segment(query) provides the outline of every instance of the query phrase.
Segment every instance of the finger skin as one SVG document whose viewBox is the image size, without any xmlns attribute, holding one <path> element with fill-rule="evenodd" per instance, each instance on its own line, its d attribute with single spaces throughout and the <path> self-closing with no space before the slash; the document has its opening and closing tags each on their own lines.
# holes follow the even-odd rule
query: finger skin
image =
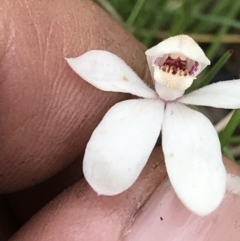
<svg viewBox="0 0 240 241">
<path fill-rule="evenodd" d="M 1 60 L 0 73 L 0 111 L 1 115 L 0 122 L 0 192 L 11 192 L 32 186 L 56 174 L 81 155 L 92 132 L 108 109 L 115 103 L 130 97 L 129 95 L 116 93 L 102 92 L 85 82 L 72 71 L 67 64 L 63 57 L 75 57 L 91 49 L 103 49 L 108 50 L 120 56 L 142 77 L 144 77 L 147 66 L 144 54 L 144 47 L 132 36 L 95 4 L 87 0 L 67 0 L 17 1 L 8 0 L 0 2 L 0 56 Z"/>
<path fill-rule="evenodd" d="M 55 199 L 29 221 L 11 240 L 17 241 L 34 240 L 32 241 L 49 240 L 62 240 L 66 241 L 70 240 L 109 241 L 155 241 L 164 240 L 168 241 L 177 240 L 209 240 L 213 241 L 224 240 L 228 240 L 237 241 L 239 237 L 240 197 L 227 193 L 219 208 L 206 217 L 200 217 L 188 211 L 179 200 L 173 190 L 167 178 L 163 179 L 166 175 L 162 154 L 160 148 L 154 149 L 154 151 L 148 163 L 140 177 L 131 189 L 119 195 L 112 197 L 98 197 L 85 182 L 79 182 Z M 231 168 L 227 171 L 240 175 L 240 168 L 232 164 L 229 160 L 225 160 L 226 166 Z"/>
<path fill-rule="evenodd" d="M 160 236 L 163 241 L 182 240 L 192 240 L 197 241 L 208 240 L 215 241 L 224 240 L 239 241 L 240 215 L 240 196 L 227 192 L 220 206 L 212 213 L 205 217 L 200 217 L 188 211 L 178 199 L 168 179 L 158 187 L 158 188 L 144 207 L 139 211 L 134 224 L 131 228 L 131 232 L 125 237 L 124 241 L 159 241 Z M 240 167 L 233 162 L 225 158 L 224 162 L 228 172 L 240 176 Z"/>
<path fill-rule="evenodd" d="M 132 187 L 125 192 L 119 195 L 110 197 L 106 196 L 98 196 L 88 185 L 85 181 L 78 182 L 50 203 L 26 224 L 24 228 L 17 233 L 11 240 L 19 240 L 23 241 L 28 240 L 35 241 L 39 240 L 52 241 L 56 240 L 73 241 L 77 240 L 102 241 L 119 241 L 125 236 L 138 210 L 148 199 L 156 188 L 166 176 L 166 171 L 161 150 L 158 146 L 151 156 L 147 165 L 137 181 Z"/>
</svg>

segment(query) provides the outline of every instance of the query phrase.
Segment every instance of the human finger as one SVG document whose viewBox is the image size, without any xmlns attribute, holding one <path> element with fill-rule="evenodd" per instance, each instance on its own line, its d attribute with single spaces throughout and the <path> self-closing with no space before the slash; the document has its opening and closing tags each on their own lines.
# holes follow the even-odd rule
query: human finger
<svg viewBox="0 0 240 241">
<path fill-rule="evenodd" d="M 180 240 L 197 240 L 195 241 L 208 240 L 214 241 L 221 240 L 230 240 L 234 241 L 239 239 L 240 215 L 240 196 L 227 191 L 223 200 L 219 207 L 213 212 L 205 217 L 198 216 L 186 209 L 177 197 L 168 179 L 166 179 L 156 190 L 149 200 L 147 205 L 145 205 L 137 215 L 134 224 L 131 228 L 131 230 L 124 241 L 143 241 L 147 240 L 152 241 L 158 241 L 160 237 L 165 241 Z M 235 163 L 224 157 L 224 163 L 228 173 L 240 176 L 240 167 Z"/>
<path fill-rule="evenodd" d="M 56 174 L 81 155 L 92 132 L 108 109 L 115 103 L 130 96 L 117 93 L 108 93 L 100 91 L 80 79 L 68 66 L 64 58 L 78 56 L 90 49 L 106 49 L 120 56 L 143 78 L 146 71 L 146 64 L 143 45 L 136 40 L 132 36 L 91 1 L 85 0 L 80 1 L 74 0 L 14 1 L 8 0 L 0 2 L 0 21 L 1 25 L 0 54 L 1 59 L 0 78 L 0 111 L 1 115 L 0 136 L 1 143 L 0 148 L 0 192 L 10 192 L 32 186 Z"/>
<path fill-rule="evenodd" d="M 160 146 L 153 151 L 153 152 L 147 165 L 134 185 L 125 192 L 119 195 L 110 197 L 106 196 L 99 196 L 89 187 L 85 181 L 80 181 L 56 198 L 26 224 L 12 239 L 13 240 L 48 240 L 86 240 L 93 241 L 97 240 L 112 241 L 117 241 L 122 240 L 134 219 L 137 213 L 141 208 L 145 204 L 156 188 L 166 176 L 166 172 L 163 160 L 163 157 Z"/>
</svg>

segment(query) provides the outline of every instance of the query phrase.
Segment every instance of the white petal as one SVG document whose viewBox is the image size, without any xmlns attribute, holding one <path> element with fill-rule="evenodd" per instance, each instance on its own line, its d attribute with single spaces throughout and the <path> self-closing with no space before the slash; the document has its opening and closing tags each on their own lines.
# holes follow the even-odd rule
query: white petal
<svg viewBox="0 0 240 241">
<path fill-rule="evenodd" d="M 156 98 L 156 93 L 143 82 L 138 76 L 122 59 L 115 55 L 107 51 L 99 50 L 91 50 L 80 56 L 79 57 L 66 59 L 71 68 L 80 76 L 86 81 L 101 90 L 106 91 L 121 92 L 128 93 L 145 98 Z"/>
<path fill-rule="evenodd" d="M 178 103 L 168 103 L 165 112 L 162 130 L 163 140 L 163 150 L 167 169 L 170 180 L 179 198 L 187 208 L 199 215 L 206 215 L 216 209 L 222 200 L 225 193 L 226 185 L 226 172 L 222 160 L 220 145 L 216 131 L 208 119 L 200 113 Z"/>
<path fill-rule="evenodd" d="M 135 182 L 146 163 L 153 149 L 160 132 L 162 123 L 164 108 L 164 103 L 158 100 L 139 99 L 135 100 L 129 100 L 121 102 L 113 106 L 107 113 L 92 135 L 90 140 L 87 145 L 84 158 L 83 171 L 86 179 L 91 186 L 98 194 L 109 195 L 116 195 L 126 190 Z"/>
<path fill-rule="evenodd" d="M 205 106 L 209 106 L 213 107 L 231 109 L 235 109 L 240 108 L 240 80 L 230 80 L 228 81 L 224 81 L 212 84 L 204 87 L 198 90 L 192 92 L 187 95 L 184 96 L 180 99 L 178 101 L 185 104 L 189 104 Z"/>
</svg>

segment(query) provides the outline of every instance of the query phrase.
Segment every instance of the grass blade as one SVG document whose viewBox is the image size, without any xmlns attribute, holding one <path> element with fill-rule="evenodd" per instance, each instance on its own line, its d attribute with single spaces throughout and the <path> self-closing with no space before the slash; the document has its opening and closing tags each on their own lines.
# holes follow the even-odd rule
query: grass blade
<svg viewBox="0 0 240 241">
<path fill-rule="evenodd" d="M 131 28 L 135 20 L 139 14 L 140 11 L 145 1 L 146 0 L 137 0 L 137 1 L 130 15 L 125 24 L 125 26 L 127 29 Z"/>
<path fill-rule="evenodd" d="M 228 141 L 233 134 L 238 125 L 239 125 L 240 121 L 240 109 L 236 110 L 235 110 L 229 122 L 225 128 L 220 134 L 219 136 L 222 149 L 228 142 Z"/>
<path fill-rule="evenodd" d="M 187 90 L 187 94 L 188 93 L 194 90 L 202 87 L 209 84 L 214 77 L 218 72 L 224 65 L 229 59 L 233 53 L 233 50 L 228 50 L 225 54 L 221 56 L 221 57 L 217 62 L 207 73 L 204 77 L 200 77 L 199 80 L 195 81 L 191 87 Z M 204 79 L 203 80 L 203 81 L 200 80 Z"/>
<path fill-rule="evenodd" d="M 235 159 L 231 152 L 229 148 L 225 146 L 223 149 L 223 152 L 224 156 L 225 156 L 230 159 L 234 161 L 235 161 Z"/>
</svg>

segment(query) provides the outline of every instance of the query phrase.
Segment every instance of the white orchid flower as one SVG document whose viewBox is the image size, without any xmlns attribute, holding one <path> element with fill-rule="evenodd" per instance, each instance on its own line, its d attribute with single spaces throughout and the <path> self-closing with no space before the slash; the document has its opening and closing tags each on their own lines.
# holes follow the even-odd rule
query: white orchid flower
<svg viewBox="0 0 240 241">
<path fill-rule="evenodd" d="M 114 105 L 106 114 L 93 133 L 86 147 L 83 165 L 83 171 L 88 184 L 100 195 L 116 195 L 126 190 L 135 182 L 145 165 L 154 147 L 162 128 L 162 144 L 168 175 L 176 194 L 187 208 L 199 215 L 206 215 L 216 209 L 223 199 L 226 188 L 226 172 L 222 159 L 219 139 L 214 127 L 204 115 L 186 106 L 185 104 L 203 105 L 231 109 L 240 108 L 240 80 L 226 81 L 210 85 L 183 96 L 184 92 L 192 83 L 196 77 L 210 62 L 200 47 L 189 36 L 181 35 L 164 40 L 154 47 L 146 51 L 147 59 L 155 86 L 155 91 L 148 87 L 124 61 L 110 52 L 99 50 L 92 50 L 76 58 L 67 59 L 68 63 L 74 71 L 86 81 L 100 90 L 129 93 L 142 98 L 123 101 Z"/>
</svg>

